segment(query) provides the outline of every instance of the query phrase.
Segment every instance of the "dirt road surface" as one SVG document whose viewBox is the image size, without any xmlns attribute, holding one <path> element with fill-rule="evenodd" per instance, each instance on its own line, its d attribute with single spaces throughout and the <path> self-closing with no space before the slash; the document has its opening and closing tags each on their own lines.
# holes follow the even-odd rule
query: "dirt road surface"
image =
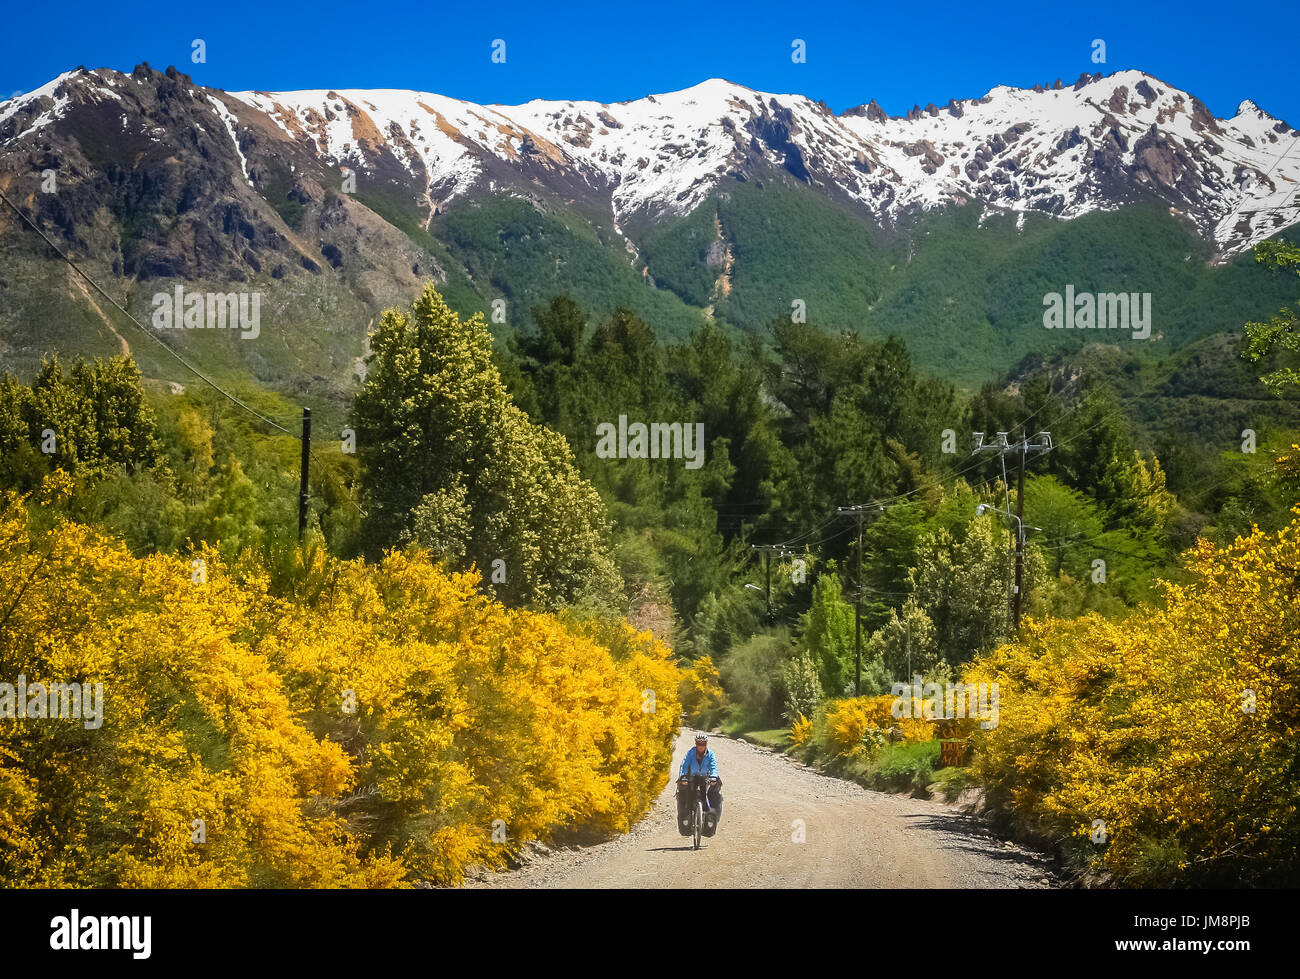
<svg viewBox="0 0 1300 979">
<path fill-rule="evenodd" d="M 673 779 L 669 781 L 645 818 L 624 836 L 596 846 L 554 850 L 531 859 L 521 869 L 467 881 L 466 887 L 581 888 L 728 887 L 1007 888 L 1048 888 L 1057 882 L 1044 857 L 996 839 L 956 806 L 867 790 L 853 783 L 819 774 L 791 759 L 740 741 L 714 736 L 710 740 L 724 783 L 723 817 L 716 836 L 696 851 L 677 831 Z M 692 745 L 689 731 L 676 741 L 673 772 Z M 796 842 L 798 820 L 802 820 L 803 842 Z"/>
</svg>

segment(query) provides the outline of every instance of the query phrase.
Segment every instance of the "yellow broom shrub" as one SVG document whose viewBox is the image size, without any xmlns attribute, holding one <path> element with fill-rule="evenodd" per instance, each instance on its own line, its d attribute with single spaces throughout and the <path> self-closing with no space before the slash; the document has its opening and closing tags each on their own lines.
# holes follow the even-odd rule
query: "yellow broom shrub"
<svg viewBox="0 0 1300 979">
<path fill-rule="evenodd" d="M 721 685 L 720 673 L 709 655 L 698 658 L 680 672 L 679 699 L 688 721 L 696 726 L 710 727 L 719 719 L 725 704 L 725 693 Z"/>
<path fill-rule="evenodd" d="M 103 724 L 96 730 L 70 719 L 0 718 L 0 886 L 274 887 L 401 886 L 420 880 L 455 884 L 473 862 L 498 868 L 528 840 L 568 828 L 620 831 L 645 811 L 665 780 L 678 716 L 678 672 L 665 645 L 623 623 L 605 627 L 610 643 L 548 615 L 505 609 L 477 592 L 477 575 L 446 573 L 422 553 L 393 553 L 376 565 L 311 556 L 312 594 L 295 602 L 271 596 L 266 575 L 251 559 L 226 568 L 215 551 L 136 559 L 124 546 L 46 511 L 41 502 L 0 499 L 0 682 L 104 684 Z M 55 476 L 45 488 L 45 503 L 62 491 Z"/>
<path fill-rule="evenodd" d="M 1300 519 L 1274 535 L 1257 530 L 1220 551 L 1204 539 L 1185 556 L 1190 582 L 1166 586 L 1164 607 L 1142 608 L 1121 623 L 1096 616 L 1026 623 L 1019 642 L 1002 646 L 969 667 L 966 681 L 1000 683 L 1000 723 L 991 731 L 976 730 L 974 767 L 995 807 L 1046 838 L 1058 840 L 1087 865 L 1127 884 L 1295 882 L 1300 848 L 1300 777 L 1294 763 L 1300 752 L 1300 523 Z"/>
<path fill-rule="evenodd" d="M 866 750 L 862 740 L 870 728 L 884 733 L 893 727 L 899 728 L 904 740 L 920 742 L 934 739 L 934 722 L 923 718 L 920 698 L 913 700 L 913 718 L 901 717 L 896 719 L 893 715 L 894 695 L 850 698 L 832 701 L 825 710 L 825 738 L 836 754 L 847 755 Z"/>
<path fill-rule="evenodd" d="M 801 747 L 809 741 L 813 732 L 813 722 L 801 714 L 793 724 L 790 730 L 789 737 L 791 745 L 795 747 Z"/>
</svg>

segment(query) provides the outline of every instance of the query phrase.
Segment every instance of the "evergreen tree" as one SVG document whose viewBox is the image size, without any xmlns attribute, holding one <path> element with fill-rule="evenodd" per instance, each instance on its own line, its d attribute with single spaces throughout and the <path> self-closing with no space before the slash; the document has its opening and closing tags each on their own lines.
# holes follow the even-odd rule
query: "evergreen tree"
<svg viewBox="0 0 1300 979">
<path fill-rule="evenodd" d="M 609 528 L 599 495 L 578 473 L 565 438 L 532 423 L 509 399 L 491 355 L 491 338 L 481 314 L 462 322 L 430 284 L 409 311 L 387 310 L 372 338 L 367 377 L 353 404 L 367 518 L 362 529 L 369 553 L 408 542 L 425 544 L 445 557 L 460 556 L 477 566 L 502 600 L 553 607 L 588 597 L 614 601 L 620 586 L 608 547 Z"/>
</svg>

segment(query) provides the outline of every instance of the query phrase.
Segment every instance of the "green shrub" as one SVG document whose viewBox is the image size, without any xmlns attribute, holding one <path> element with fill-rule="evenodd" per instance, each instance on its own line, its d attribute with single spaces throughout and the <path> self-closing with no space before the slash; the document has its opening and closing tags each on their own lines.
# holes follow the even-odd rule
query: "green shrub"
<svg viewBox="0 0 1300 979">
<path fill-rule="evenodd" d="M 756 717 L 762 727 L 774 727 L 780 724 L 787 694 L 782 670 L 790 658 L 792 650 L 788 631 L 780 630 L 774 633 L 758 635 L 732 649 L 720 667 L 723 686 L 732 702 L 741 710 Z"/>
<path fill-rule="evenodd" d="M 795 657 L 787 661 L 782 667 L 782 680 L 785 690 L 784 720 L 792 724 L 801 717 L 812 717 L 822 699 L 823 693 L 815 662 L 807 649 L 802 649 Z"/>
<path fill-rule="evenodd" d="M 925 794 L 928 786 L 934 779 L 934 765 L 937 760 L 940 748 L 938 741 L 917 743 L 900 743 L 884 748 L 876 758 L 868 777 L 871 784 L 878 788 L 889 791 L 911 791 L 918 794 Z"/>
</svg>

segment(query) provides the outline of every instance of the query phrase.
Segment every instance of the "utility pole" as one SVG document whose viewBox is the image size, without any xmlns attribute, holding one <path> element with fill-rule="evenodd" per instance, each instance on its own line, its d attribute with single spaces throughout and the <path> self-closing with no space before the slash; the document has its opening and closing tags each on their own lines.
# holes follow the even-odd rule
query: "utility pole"
<svg viewBox="0 0 1300 979">
<path fill-rule="evenodd" d="M 862 584 L 862 516 L 860 511 L 857 515 L 857 557 L 855 601 L 855 696 L 860 696 L 861 692 L 861 606 Z"/>
<path fill-rule="evenodd" d="M 854 514 L 857 519 L 857 535 L 856 584 L 854 601 L 855 613 L 855 696 L 860 695 L 861 689 L 861 599 L 863 591 L 862 570 L 863 543 L 862 538 L 864 510 L 868 509 L 868 505 L 837 507 L 837 514 Z M 876 505 L 876 509 L 883 511 L 883 506 Z"/>
<path fill-rule="evenodd" d="M 906 642 L 907 664 L 907 680 L 910 685 L 912 681 L 911 656 L 912 647 L 911 640 L 910 617 L 906 623 L 906 633 L 907 637 Z"/>
<path fill-rule="evenodd" d="M 1013 594 L 1013 630 L 1018 633 L 1021 616 L 1023 589 L 1022 587 L 1025 538 L 1023 519 L 1024 495 L 1024 477 L 1028 446 L 1022 429 L 1022 437 L 1018 445 L 1020 452 L 1017 481 L 1017 546 L 1015 556 L 1015 584 Z"/>
<path fill-rule="evenodd" d="M 1053 448 L 1050 432 L 1040 431 L 1033 442 L 1026 438 L 1022 429 L 1020 441 L 1008 444 L 1006 432 L 998 432 L 993 442 L 984 444 L 985 432 L 973 432 L 975 444 L 971 455 L 993 454 L 1002 457 L 1005 482 L 1005 459 L 1010 456 L 1018 461 L 1016 526 L 1013 530 L 1014 568 L 1014 581 L 1011 598 L 1013 627 L 1018 632 L 1021 616 L 1023 593 L 1023 567 L 1025 536 L 1023 520 L 1024 492 L 1024 473 L 1028 458 L 1044 455 Z"/>
<path fill-rule="evenodd" d="M 752 551 L 763 553 L 764 559 L 765 583 L 765 594 L 767 622 L 769 626 L 774 625 L 774 619 L 772 611 L 771 592 L 770 558 L 774 553 L 779 557 L 789 554 L 786 547 L 778 545 L 749 545 Z"/>
<path fill-rule="evenodd" d="M 307 520 L 309 489 L 309 469 L 311 426 L 311 409 L 304 407 L 302 421 L 300 481 L 300 487 L 298 517 L 298 537 L 300 542 L 305 532 Z"/>
<path fill-rule="evenodd" d="M 771 588 L 770 563 L 770 551 L 764 551 L 766 616 L 770 627 L 772 623 Z"/>
</svg>

